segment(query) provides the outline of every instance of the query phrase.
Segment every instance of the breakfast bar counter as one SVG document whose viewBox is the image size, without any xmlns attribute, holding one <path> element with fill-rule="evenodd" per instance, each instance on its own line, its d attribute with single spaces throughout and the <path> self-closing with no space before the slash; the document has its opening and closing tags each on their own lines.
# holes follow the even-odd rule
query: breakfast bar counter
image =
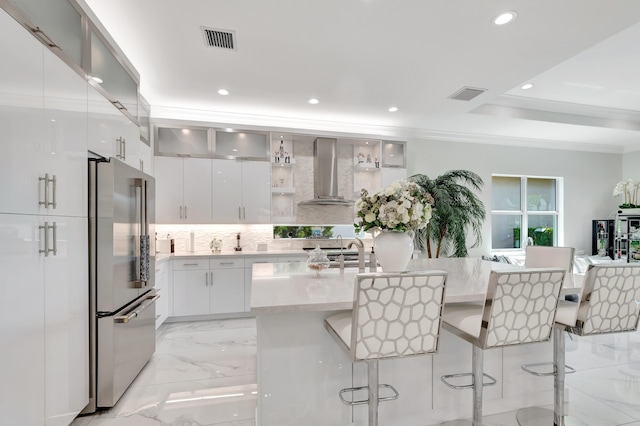
<svg viewBox="0 0 640 426">
<path fill-rule="evenodd" d="M 350 407 L 341 403 L 338 395 L 339 389 L 366 385 L 366 366 L 362 363 L 352 364 L 348 356 L 323 327 L 323 319 L 338 312 L 351 309 L 354 296 L 354 277 L 359 272 L 357 268 L 323 270 L 318 278 L 305 264 L 257 264 L 253 266 L 251 312 L 256 316 L 257 334 L 258 425 L 315 425 L 320 426 L 367 425 L 367 405 Z M 442 330 L 438 354 L 380 361 L 380 383 L 390 383 L 400 392 L 400 399 L 380 404 L 380 424 L 395 424 L 423 426 L 471 416 L 471 390 L 455 391 L 440 382 L 441 375 L 471 371 L 471 345 Z M 553 400 L 553 377 L 534 377 L 520 370 L 520 364 L 552 360 L 551 342 L 488 350 L 485 354 L 485 372 L 496 378 L 499 384 L 485 388 L 484 413 L 488 414 L 512 411 L 522 407 L 551 404 Z M 445 303 L 480 302 L 484 300 L 490 270 L 511 270 L 518 266 L 467 258 L 410 260 L 409 270 L 446 270 L 448 275 L 445 291 Z"/>
</svg>

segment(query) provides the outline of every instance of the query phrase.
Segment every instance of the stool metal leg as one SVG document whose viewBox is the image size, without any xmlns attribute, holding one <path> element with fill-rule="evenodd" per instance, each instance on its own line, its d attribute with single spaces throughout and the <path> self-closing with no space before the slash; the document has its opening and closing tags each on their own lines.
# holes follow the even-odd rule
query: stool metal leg
<svg viewBox="0 0 640 426">
<path fill-rule="evenodd" d="M 367 361 L 368 377 L 368 394 L 369 426 L 378 426 L 379 387 L 379 383 L 378 360 Z"/>
<path fill-rule="evenodd" d="M 563 368 L 565 364 L 565 342 L 563 329 L 559 327 L 554 327 L 553 332 L 554 354 L 554 425 L 559 426 L 564 426 L 564 401 L 565 379 L 565 369 Z"/>
<path fill-rule="evenodd" d="M 472 344 L 472 359 L 473 381 L 473 426 L 482 426 L 482 413 L 483 391 L 483 350 Z"/>
</svg>

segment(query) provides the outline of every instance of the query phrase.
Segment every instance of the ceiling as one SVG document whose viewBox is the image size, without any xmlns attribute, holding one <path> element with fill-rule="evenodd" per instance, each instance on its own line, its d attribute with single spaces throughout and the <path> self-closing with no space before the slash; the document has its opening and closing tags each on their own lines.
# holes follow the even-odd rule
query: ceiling
<svg viewBox="0 0 640 426">
<path fill-rule="evenodd" d="M 640 38 L 640 3 L 636 0 L 557 0 L 446 0 L 269 0 L 84 0 L 141 75 L 141 93 L 152 104 L 152 117 L 298 129 L 320 130 L 410 138 L 428 138 L 622 153 L 640 149 L 640 54 L 637 43 Z M 235 31 L 236 50 L 206 47 L 201 27 Z M 448 97 L 465 86 L 487 90 L 470 101 L 453 100 Z M 495 26 L 491 20 L 505 10 L 517 11 L 517 18 L 507 25 Z M 520 90 L 521 84 L 534 83 L 530 90 Z M 226 97 L 216 92 L 223 88 L 231 93 Z M 307 102 L 311 97 L 320 100 L 315 106 Z M 387 111 L 394 105 L 398 112 Z"/>
</svg>

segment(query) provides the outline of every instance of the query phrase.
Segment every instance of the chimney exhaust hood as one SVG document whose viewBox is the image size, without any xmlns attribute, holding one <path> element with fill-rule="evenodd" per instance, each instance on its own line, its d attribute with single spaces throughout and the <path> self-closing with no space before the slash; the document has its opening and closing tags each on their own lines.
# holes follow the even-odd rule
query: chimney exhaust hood
<svg viewBox="0 0 640 426">
<path fill-rule="evenodd" d="M 298 204 L 302 206 L 312 205 L 322 205 L 351 206 L 355 205 L 353 200 L 345 200 L 343 196 L 338 196 L 338 169 L 337 146 L 337 139 L 331 138 L 324 138 L 318 137 L 314 142 L 314 199 L 301 202 Z"/>
</svg>

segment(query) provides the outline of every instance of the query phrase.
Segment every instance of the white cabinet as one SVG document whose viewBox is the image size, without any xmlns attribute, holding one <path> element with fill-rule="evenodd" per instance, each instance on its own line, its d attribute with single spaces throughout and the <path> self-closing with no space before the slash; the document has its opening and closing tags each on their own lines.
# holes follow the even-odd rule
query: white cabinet
<svg viewBox="0 0 640 426">
<path fill-rule="evenodd" d="M 0 411 L 4 423 L 36 425 L 67 425 L 88 402 L 88 364 L 87 205 L 87 83 L 0 9 L 0 56 L 4 59 L 0 71 L 0 189 L 0 269 L 3 275 L 0 286 Z"/>
<path fill-rule="evenodd" d="M 245 290 L 244 285 L 244 261 L 242 255 L 217 259 L 211 259 L 211 266 L 208 259 L 196 258 L 186 258 L 174 259 L 173 286 L 173 316 L 186 316 L 216 314 L 239 313 L 244 311 Z"/>
<path fill-rule="evenodd" d="M 0 336 L 3 349 L 0 353 L 0 366 L 3 379 L 0 383 L 0 410 L 7 424 L 52 425 L 67 425 L 88 402 L 88 338 L 87 233 L 87 218 L 0 214 L 0 267 L 5 278 L 0 286 Z"/>
<path fill-rule="evenodd" d="M 178 223 L 211 223 L 211 159 L 170 157 L 156 156 L 154 170 L 156 180 L 156 222 L 173 224 Z"/>
<path fill-rule="evenodd" d="M 213 222 L 218 224 L 231 223 L 270 223 L 271 195 L 270 163 L 257 161 L 245 161 L 214 159 L 212 163 L 213 189 Z"/>
<path fill-rule="evenodd" d="M 107 99 L 89 84 L 88 93 L 88 108 L 89 112 L 88 133 L 88 150 L 105 158 L 116 157 L 136 168 L 140 168 L 140 140 L 139 127 L 123 114 Z"/>
<path fill-rule="evenodd" d="M 44 305 L 44 257 L 39 255 L 40 243 L 39 222 L 37 216 L 0 214 L 0 267 L 3 277 L 0 282 L 0 359 L 0 412 L 4 423 L 15 425 L 44 425 L 45 352 Z"/>
<path fill-rule="evenodd" d="M 48 198 L 49 206 L 41 207 L 41 213 L 62 216 L 86 217 L 88 199 L 86 183 L 87 176 L 87 82 L 72 70 L 48 49 L 44 49 L 44 139 L 41 151 L 41 173 L 48 173 L 51 183 L 40 181 L 40 190 L 45 190 L 44 185 L 48 185 L 47 192 L 40 199 Z"/>
<path fill-rule="evenodd" d="M 42 219 L 55 226 L 56 231 L 50 233 L 48 244 L 56 250 L 44 258 L 45 368 L 45 413 L 47 426 L 67 426 L 88 402 L 89 389 L 88 318 L 88 289 L 87 282 L 88 268 L 86 251 L 88 222 L 86 218 L 64 217 L 50 216 Z"/>
<path fill-rule="evenodd" d="M 170 263 L 169 259 L 164 261 L 156 261 L 155 276 L 155 289 L 160 298 L 156 304 L 156 330 L 166 320 L 169 314 L 169 302 L 171 298 L 171 294 L 169 292 L 169 285 Z"/>
<path fill-rule="evenodd" d="M 244 265 L 244 257 L 232 257 L 234 258 L 216 259 L 211 259 L 210 266 L 211 270 L 210 291 L 210 314 L 237 313 L 245 311 Z"/>
</svg>

